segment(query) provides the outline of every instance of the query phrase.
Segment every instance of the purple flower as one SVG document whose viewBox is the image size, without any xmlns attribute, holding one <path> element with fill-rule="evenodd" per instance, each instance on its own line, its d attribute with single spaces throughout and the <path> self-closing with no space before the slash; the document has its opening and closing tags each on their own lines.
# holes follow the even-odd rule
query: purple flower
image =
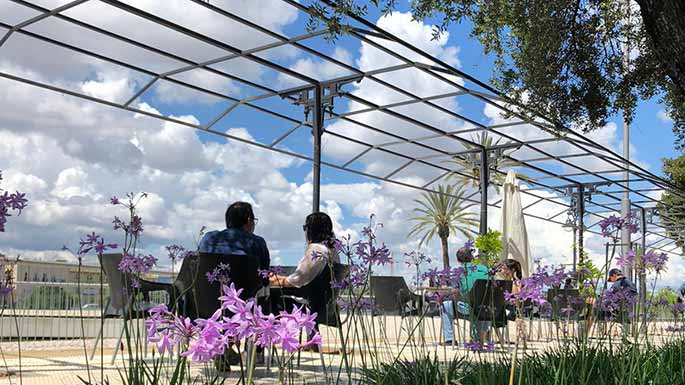
<svg viewBox="0 0 685 385">
<path fill-rule="evenodd" d="M 656 253 L 653 249 L 643 255 L 642 259 L 643 263 L 645 269 L 649 270 L 653 270 L 658 273 L 665 270 L 666 263 L 668 262 L 668 255 L 665 253 Z"/>
<path fill-rule="evenodd" d="M 117 198 L 119 197 L 114 196 L 112 197 L 111 197 L 110 201 L 112 205 L 119 205 L 121 203 L 119 199 Z"/>
<path fill-rule="evenodd" d="M 623 228 L 628 229 L 630 233 L 637 233 L 639 225 L 638 227 L 637 219 L 634 213 L 631 212 L 626 215 L 626 217 L 620 218 L 614 215 L 604 219 L 599 222 L 601 232 L 604 237 L 612 237 L 616 238 L 619 231 Z"/>
<path fill-rule="evenodd" d="M 142 274 L 147 273 L 153 268 L 157 261 L 155 257 L 151 255 L 144 255 L 142 254 L 134 255 L 126 253 L 122 258 L 120 262 L 118 267 L 121 272 L 133 274 L 138 275 Z"/>
<path fill-rule="evenodd" d="M 282 275 L 283 272 L 282 267 L 277 265 L 278 266 L 273 266 L 268 269 L 259 269 L 258 272 L 259 276 L 265 279 L 267 279 L 272 275 Z"/>
<path fill-rule="evenodd" d="M 629 249 L 624 255 L 620 255 L 617 259 L 617 264 L 622 267 L 628 267 L 633 265 L 636 256 L 635 252 L 631 249 Z"/>
<path fill-rule="evenodd" d="M 626 312 L 630 316 L 632 312 L 633 305 L 637 302 L 637 295 L 629 289 L 625 288 L 620 288 L 604 291 L 600 300 L 600 307 L 602 311 L 617 315 Z"/>
<path fill-rule="evenodd" d="M 409 259 L 405 259 L 405 264 L 408 266 L 414 266 L 418 267 L 424 264 L 429 264 L 432 262 L 431 258 L 420 252 L 415 251 L 403 254 Z"/>
<path fill-rule="evenodd" d="M 350 283 L 349 280 L 345 279 L 344 279 L 341 281 L 333 280 L 332 284 L 332 288 L 336 290 L 343 290 L 349 287 Z"/>
<path fill-rule="evenodd" d="M 0 232 L 5 232 L 5 225 L 7 222 L 7 217 L 13 216 L 9 211 L 16 211 L 19 216 L 23 209 L 27 207 L 28 201 L 23 193 L 17 191 L 11 195 L 6 191 L 0 195 Z M 0 171 L 0 182 L 2 179 L 2 175 Z M 2 192 L 1 188 L 0 192 Z"/>
<path fill-rule="evenodd" d="M 98 255 L 102 255 L 106 250 L 111 249 L 117 248 L 117 244 L 111 243 L 105 243 L 103 237 L 93 232 L 91 234 L 87 234 L 84 239 L 82 238 L 79 243 L 79 249 L 77 252 L 78 257 L 85 255 L 93 249 Z M 65 245 L 62 249 L 68 249 Z"/>
<path fill-rule="evenodd" d="M 173 244 L 165 247 L 167 251 L 168 255 L 172 262 L 172 263 L 185 258 L 193 255 L 193 252 L 185 249 L 182 245 Z"/>
<path fill-rule="evenodd" d="M 218 282 L 223 285 L 227 285 L 230 281 L 230 265 L 223 263 L 221 263 L 211 271 L 206 273 L 206 277 L 209 283 Z"/>
<path fill-rule="evenodd" d="M 483 352 L 492 352 L 495 350 L 495 346 L 493 342 L 491 341 L 486 344 L 482 344 L 478 341 L 469 341 L 471 342 L 466 342 L 464 343 L 464 347 L 468 350 L 472 352 L 478 353 Z"/>
<path fill-rule="evenodd" d="M 470 249 L 474 249 L 474 241 L 472 239 L 468 239 L 465 243 L 464 246 L 465 248 Z"/>
</svg>

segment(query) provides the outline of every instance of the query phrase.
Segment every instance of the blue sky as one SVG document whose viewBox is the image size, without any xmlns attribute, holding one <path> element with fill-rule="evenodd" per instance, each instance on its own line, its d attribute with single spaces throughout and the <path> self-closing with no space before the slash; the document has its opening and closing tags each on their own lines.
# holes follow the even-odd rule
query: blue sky
<svg viewBox="0 0 685 385">
<path fill-rule="evenodd" d="M 177 242 L 191 248 L 199 226 L 220 227 L 226 205 L 237 199 L 252 201 L 260 221 L 257 231 L 267 239 L 277 263 L 295 264 L 305 246 L 300 226 L 311 206 L 310 163 L 255 148 L 186 127 L 99 106 L 6 80 L 0 80 L 0 100 L 7 108 L 0 120 L 0 135 L 7 139 L 0 143 L 0 169 L 4 170 L 3 188 L 28 192 L 32 204 L 26 213 L 12 222 L 13 229 L 0 238 L 0 251 L 33 259 L 74 258 L 58 251 L 63 243 L 74 245 L 80 235 L 90 231 L 102 232 L 108 240 L 119 237 L 110 229 L 111 216 L 123 214 L 108 206 L 109 196 L 144 190 L 152 194 L 140 209 L 146 224 L 144 251 L 159 255 L 161 265 L 166 265 L 162 246 Z M 337 233 L 356 236 L 372 212 L 385 225 L 379 236 L 392 247 L 397 259 L 417 246 L 417 240 L 406 238 L 417 192 L 324 166 L 322 174 L 322 208 L 333 216 Z M 3 72 L 58 85 L 109 100 L 125 101 L 151 77 L 60 49 L 55 49 L 16 33 L 0 50 L 0 68 Z M 452 26 L 440 41 L 430 41 L 430 22 L 414 23 L 401 11 L 379 20 L 380 15 L 374 10 L 367 18 L 485 82 L 492 72 L 492 58 L 485 57 L 478 42 L 468 38 L 469 23 Z M 100 2 L 90 2 L 64 13 L 195 60 L 206 60 L 226 54 L 204 44 L 189 43 L 176 34 L 150 27 Z M 232 104 L 225 100 L 201 95 L 162 80 L 131 105 L 192 123 L 206 124 Z M 153 1 L 133 0 L 129 3 L 244 49 L 268 43 L 268 38 L 213 17 L 202 7 L 179 0 L 161 4 Z M 660 174 L 662 157 L 676 157 L 670 123 L 661 114 L 663 107 L 654 100 L 640 102 L 630 133 L 637 161 Z M 33 32 L 45 34 L 125 60 L 133 59 L 156 72 L 184 66 L 155 56 L 148 56 L 50 17 L 28 28 Z M 306 17 L 278 0 L 271 0 L 260 5 L 247 1 L 219 1 L 211 2 L 290 37 L 304 33 Z M 295 124 L 240 106 L 211 128 L 267 145 Z M 388 64 L 389 58 L 345 35 L 332 44 L 319 37 L 302 43 L 365 70 Z M 535 221 L 528 223 L 530 234 L 547 233 L 530 241 L 535 256 L 553 264 L 569 261 L 571 235 Z M 333 68 L 298 50 L 272 50 L 257 54 L 308 76 L 335 77 L 349 73 L 340 67 Z M 243 59 L 235 59 L 213 67 L 281 90 L 299 83 Z M 221 79 L 200 69 L 177 77 L 238 98 L 259 94 L 258 90 Z M 444 100 L 448 108 L 463 112 L 486 124 L 499 118 L 464 96 Z M 341 163 L 359 151 L 356 147 L 330 138 L 324 140 L 324 160 Z M 277 147 L 304 154 L 312 153 L 309 129 L 299 128 Z M 433 85 L 409 70 L 387 76 L 405 87 L 416 87 L 416 93 L 435 92 Z M 381 173 L 399 162 L 375 153 L 353 164 L 359 170 Z M 5 2 L 0 8 L 0 21 L 13 25 L 34 15 L 19 5 Z M 390 91 L 372 87 L 367 81 L 351 86 L 355 92 L 379 103 L 397 99 Z M 616 127 L 604 127 L 592 137 L 615 149 L 620 149 L 621 118 L 612 119 Z M 424 121 L 450 128 L 461 128 L 463 123 L 416 108 L 404 111 Z M 388 139 L 359 131 L 348 125 L 330 121 L 326 128 L 378 143 Z M 303 119 L 301 110 L 276 98 L 255 103 L 263 107 Z M 411 129 L 377 114 L 367 114 L 361 120 L 407 132 Z M 602 240 L 591 236 L 586 241 L 599 258 Z M 419 169 L 402 174 L 402 178 L 430 178 Z M 35 0 L 49 9 L 62 4 L 64 0 Z M 336 100 L 337 112 L 361 107 Z M 423 250 L 438 256 L 439 243 L 436 239 Z M 539 214 L 544 216 L 557 208 L 542 205 Z M 499 213 L 490 213 L 489 224 L 499 224 Z M 452 250 L 465 240 L 458 236 L 451 238 Z M 454 144 L 444 141 L 433 145 L 449 147 Z M 43 234 L 38 239 L 24 234 Z"/>
</svg>

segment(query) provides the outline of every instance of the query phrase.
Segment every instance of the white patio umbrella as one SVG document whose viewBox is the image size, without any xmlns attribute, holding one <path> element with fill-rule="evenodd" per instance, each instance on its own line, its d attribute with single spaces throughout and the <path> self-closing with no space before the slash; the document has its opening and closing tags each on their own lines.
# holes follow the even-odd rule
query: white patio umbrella
<svg viewBox="0 0 685 385">
<path fill-rule="evenodd" d="M 528 277 L 533 269 L 526 226 L 521 201 L 519 186 L 515 171 L 510 170 L 507 174 L 504 184 L 504 196 L 502 206 L 502 240 L 503 246 L 502 259 L 515 259 L 521 264 L 523 277 Z"/>
</svg>

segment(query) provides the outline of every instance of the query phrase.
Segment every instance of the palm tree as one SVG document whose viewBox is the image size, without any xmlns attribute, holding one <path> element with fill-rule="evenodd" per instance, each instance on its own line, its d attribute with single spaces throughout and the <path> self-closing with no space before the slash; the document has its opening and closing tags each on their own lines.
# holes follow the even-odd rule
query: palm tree
<svg viewBox="0 0 685 385">
<path fill-rule="evenodd" d="M 456 184 L 460 186 L 466 186 L 470 185 L 475 188 L 479 187 L 480 179 L 480 154 L 472 154 L 477 156 L 478 160 L 471 159 L 468 155 L 465 158 L 464 155 L 455 155 L 446 162 L 456 165 L 458 169 L 464 170 L 468 174 L 474 177 L 452 173 L 448 175 L 448 179 L 456 179 Z M 506 153 L 502 152 L 499 157 L 491 153 L 490 158 L 490 167 L 496 171 L 504 170 L 518 165 L 518 163 L 510 159 L 505 158 Z M 471 137 L 471 141 L 477 143 L 486 148 L 509 144 L 513 142 L 506 142 L 500 143 L 502 138 L 495 139 L 485 131 L 479 134 L 475 137 Z M 496 182 L 492 185 L 499 192 L 499 185 L 503 184 L 505 179 L 504 175 L 498 172 L 490 172 L 490 182 Z M 465 143 L 464 145 L 466 150 L 472 150 L 477 148 L 475 146 Z M 513 147 L 510 152 L 515 150 Z"/>
<path fill-rule="evenodd" d="M 428 242 L 436 235 L 440 238 L 441 242 L 444 267 L 449 267 L 448 239 L 451 233 L 459 232 L 470 239 L 476 232 L 472 229 L 479 223 L 475 213 L 466 211 L 475 204 L 465 205 L 464 191 L 463 186 L 456 186 L 450 185 L 446 186 L 440 185 L 437 192 L 422 193 L 422 198 L 414 201 L 420 206 L 413 210 L 418 215 L 409 219 L 415 222 L 407 237 L 422 235 L 419 247 Z"/>
</svg>

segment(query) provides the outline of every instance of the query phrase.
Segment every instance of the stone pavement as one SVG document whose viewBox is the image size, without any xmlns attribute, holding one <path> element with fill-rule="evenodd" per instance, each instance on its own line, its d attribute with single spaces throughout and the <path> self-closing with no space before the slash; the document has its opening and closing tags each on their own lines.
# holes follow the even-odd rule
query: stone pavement
<svg viewBox="0 0 685 385">
<path fill-rule="evenodd" d="M 6 340 L 0 343 L 0 385 L 49 385 L 56 384 L 83 385 L 90 378 L 91 383 L 102 383 L 102 377 L 111 385 L 121 384 L 120 371 L 125 370 L 127 355 L 120 353 L 114 365 L 110 363 L 116 340 L 108 337 L 102 350 L 105 365 L 101 365 L 99 348 L 93 361 L 85 360 L 83 339 L 26 341 Z M 391 362 L 398 357 L 409 359 L 430 354 L 446 361 L 456 356 L 476 357 L 476 353 L 469 352 L 460 345 L 444 347 L 439 345 L 440 325 L 439 317 L 428 318 L 418 325 L 410 319 L 403 320 L 398 317 L 367 317 L 354 328 L 346 329 L 348 345 L 348 364 L 352 367 L 353 375 L 358 375 L 358 369 L 361 365 L 362 353 L 367 359 L 372 353 L 382 362 Z M 558 328 L 552 323 L 534 321 L 529 327 L 531 338 L 526 352 L 519 351 L 520 355 L 551 348 L 556 339 L 564 336 L 564 329 L 569 337 L 575 328 L 562 325 Z M 296 379 L 295 383 L 326 383 L 319 353 L 302 352 L 300 366 L 293 364 L 292 376 Z M 342 379 L 347 379 L 341 354 L 323 354 L 327 376 L 337 376 L 338 369 L 343 367 Z M 273 367 L 269 370 L 263 365 L 258 365 L 255 375 L 257 384 L 278 384 L 279 368 Z M 211 365 L 192 363 L 191 368 L 192 375 L 202 383 L 216 373 Z M 339 350 L 338 335 L 336 329 L 322 328 L 322 335 L 325 341 L 324 350 L 334 351 Z M 224 375 L 228 384 L 238 383 L 240 376 L 240 366 L 232 366 L 232 372 Z M 479 356 L 479 359 L 493 359 L 502 354 L 512 354 L 511 346 L 504 348 L 498 346 L 498 353 Z M 666 324 L 656 325 L 652 339 L 658 343 L 663 340 L 662 331 Z M 167 360 L 161 369 L 169 377 L 175 363 Z M 508 339 L 515 340 L 515 326 L 510 322 Z M 94 339 L 86 339 L 86 350 L 90 353 Z M 469 328 L 463 323 L 460 328 L 462 335 Z M 153 354 L 149 353 L 147 363 L 153 363 Z M 359 330 L 363 323 L 366 333 Z M 404 344 L 409 338 L 413 343 Z"/>
</svg>

